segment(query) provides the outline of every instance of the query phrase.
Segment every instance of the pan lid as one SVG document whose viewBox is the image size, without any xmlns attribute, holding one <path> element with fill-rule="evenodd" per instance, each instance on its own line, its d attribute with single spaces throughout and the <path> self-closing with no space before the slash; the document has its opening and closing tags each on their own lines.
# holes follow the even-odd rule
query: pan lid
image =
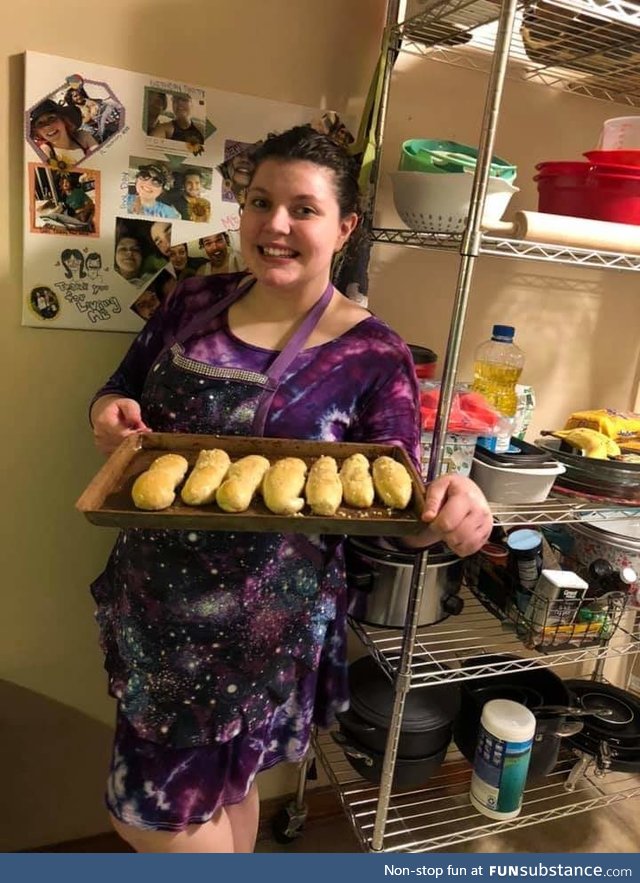
<svg viewBox="0 0 640 883">
<path fill-rule="evenodd" d="M 352 710 L 368 723 L 384 728 L 388 728 L 392 717 L 395 695 L 394 685 L 371 656 L 366 656 L 355 661 L 349 667 L 349 681 Z M 401 729 L 403 733 L 412 732 L 418 733 L 427 732 L 452 723 L 459 710 L 460 698 L 458 686 L 450 684 L 437 684 L 421 689 L 411 690 L 407 693 Z M 421 667 L 421 671 L 437 670 L 447 669 L 444 665 L 429 664 Z"/>
<path fill-rule="evenodd" d="M 568 680 L 566 685 L 576 698 L 581 706 L 588 710 L 593 707 L 594 713 L 584 717 L 584 735 L 607 739 L 612 737 L 621 743 L 640 745 L 640 701 L 631 693 L 608 684 L 586 680 Z M 606 708 L 607 716 L 598 714 L 597 709 Z"/>
</svg>

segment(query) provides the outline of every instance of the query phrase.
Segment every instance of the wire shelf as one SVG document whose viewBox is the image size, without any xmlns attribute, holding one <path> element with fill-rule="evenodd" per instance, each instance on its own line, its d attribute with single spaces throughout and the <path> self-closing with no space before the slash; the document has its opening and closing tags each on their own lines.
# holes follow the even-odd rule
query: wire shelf
<svg viewBox="0 0 640 883">
<path fill-rule="evenodd" d="M 507 239 L 483 234 L 480 243 L 480 254 L 496 256 L 583 266 L 592 268 L 640 271 L 640 255 L 635 255 L 558 245 L 541 244 L 527 241 Z M 462 245 L 462 235 L 412 231 L 407 229 L 387 228 L 374 228 L 371 233 L 371 238 L 375 242 L 446 251 L 459 253 Z"/>
<path fill-rule="evenodd" d="M 505 504 L 491 503 L 494 520 L 505 527 L 524 523 L 529 525 L 560 524 L 583 522 L 603 522 L 616 520 L 640 518 L 640 507 L 630 507 L 625 504 L 596 505 L 581 498 L 571 496 L 563 493 L 561 497 L 551 495 L 541 503 Z"/>
<path fill-rule="evenodd" d="M 511 44 L 508 77 L 537 83 L 587 97 L 640 107 L 640 7 L 632 0 L 537 0 L 520 4 Z M 488 72 L 495 41 L 499 4 L 490 0 L 434 0 L 425 4 L 422 0 L 409 0 L 408 11 L 410 17 L 392 30 L 401 38 L 400 48 L 404 51 L 470 69 Z"/>
<path fill-rule="evenodd" d="M 418 628 L 413 653 L 410 683 L 410 689 L 427 687 L 433 684 L 466 681 L 489 676 L 521 671 L 542 666 L 557 666 L 617 658 L 640 653 L 640 618 L 631 607 L 618 626 L 615 640 L 605 645 L 553 645 L 542 655 L 524 647 L 516 626 L 506 617 L 501 618 L 491 614 L 466 587 L 459 593 L 464 601 L 463 612 L 434 625 Z M 350 626 L 390 679 L 395 680 L 402 651 L 403 633 L 402 629 L 389 629 L 366 626 L 350 619 Z M 495 656 L 511 655 L 519 658 L 495 660 Z M 473 665 L 466 662 L 473 659 Z"/>
<path fill-rule="evenodd" d="M 420 853 L 457 845 L 485 836 L 498 834 L 612 805 L 640 795 L 640 776 L 620 773 L 599 774 L 593 761 L 588 766 L 584 775 L 577 780 L 575 790 L 567 790 L 565 784 L 578 759 L 578 755 L 563 751 L 556 769 L 542 781 L 526 790 L 521 815 L 509 821 L 487 819 L 473 808 L 468 799 L 472 767 L 457 750 L 451 749 L 442 767 L 424 788 L 393 793 L 390 800 L 382 851 Z M 363 850 L 370 851 L 378 798 L 378 787 L 360 778 L 329 734 L 321 734 L 315 741 L 314 746 L 321 763 L 337 793 Z"/>
</svg>

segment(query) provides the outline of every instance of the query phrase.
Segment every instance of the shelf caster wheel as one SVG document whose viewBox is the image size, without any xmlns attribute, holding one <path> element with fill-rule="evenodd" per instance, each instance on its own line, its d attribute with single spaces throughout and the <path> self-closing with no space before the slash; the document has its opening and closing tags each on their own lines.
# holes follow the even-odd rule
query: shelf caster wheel
<svg viewBox="0 0 640 883">
<path fill-rule="evenodd" d="M 306 807 L 301 808 L 292 802 L 277 812 L 272 821 L 271 826 L 273 836 L 277 843 L 287 845 L 302 835 L 307 815 L 307 811 Z"/>
</svg>

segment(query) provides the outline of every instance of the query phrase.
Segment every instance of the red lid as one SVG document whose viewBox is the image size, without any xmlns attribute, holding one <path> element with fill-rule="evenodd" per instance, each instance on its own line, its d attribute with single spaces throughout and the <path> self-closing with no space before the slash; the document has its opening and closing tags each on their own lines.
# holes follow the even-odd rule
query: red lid
<svg viewBox="0 0 640 883">
<path fill-rule="evenodd" d="M 599 165 L 604 164 L 640 167 L 640 149 L 638 150 L 596 150 L 585 152 L 584 155 L 593 163 Z"/>
</svg>

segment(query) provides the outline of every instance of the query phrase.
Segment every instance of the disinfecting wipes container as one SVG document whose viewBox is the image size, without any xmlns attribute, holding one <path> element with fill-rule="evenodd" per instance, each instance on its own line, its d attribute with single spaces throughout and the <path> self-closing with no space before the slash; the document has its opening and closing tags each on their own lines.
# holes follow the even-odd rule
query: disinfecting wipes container
<svg viewBox="0 0 640 883">
<path fill-rule="evenodd" d="M 522 704 L 508 700 L 496 699 L 486 703 L 483 708 L 471 782 L 470 799 L 476 809 L 490 818 L 507 820 L 516 817 L 520 813 L 536 724 L 535 716 Z"/>
</svg>

